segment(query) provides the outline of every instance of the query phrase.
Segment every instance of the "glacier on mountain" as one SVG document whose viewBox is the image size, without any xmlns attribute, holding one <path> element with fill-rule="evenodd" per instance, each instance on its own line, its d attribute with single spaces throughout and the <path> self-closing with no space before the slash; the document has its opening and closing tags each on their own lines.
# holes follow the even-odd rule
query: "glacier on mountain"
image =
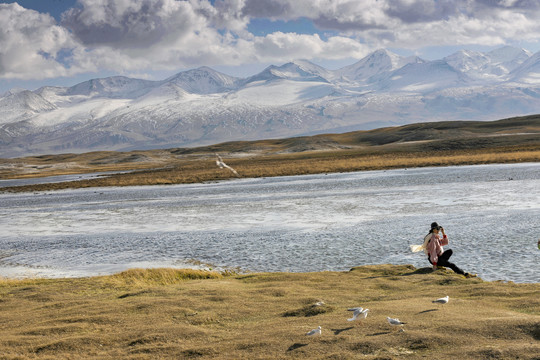
<svg viewBox="0 0 540 360">
<path fill-rule="evenodd" d="M 121 150 L 197 146 L 233 140 L 249 140 L 357 130 L 427 121 L 454 120 L 489 120 L 540 112 L 540 53 L 532 54 L 524 50 L 506 46 L 486 53 L 463 50 L 439 60 L 427 61 L 417 57 L 403 57 L 386 50 L 378 50 L 353 64 L 336 70 L 329 70 L 305 60 L 298 60 L 278 66 L 272 65 L 255 75 L 245 78 L 232 77 L 205 66 L 179 73 L 162 81 L 141 80 L 120 76 L 91 80 L 69 87 L 43 87 L 34 91 L 18 89 L 0 96 L 0 158 L 36 154 L 91 151 L 96 150 Z"/>
</svg>

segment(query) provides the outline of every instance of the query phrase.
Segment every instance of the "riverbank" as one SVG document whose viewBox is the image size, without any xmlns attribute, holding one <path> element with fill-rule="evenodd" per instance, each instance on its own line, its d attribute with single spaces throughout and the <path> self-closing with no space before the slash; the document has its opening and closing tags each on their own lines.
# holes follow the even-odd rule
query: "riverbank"
<svg viewBox="0 0 540 360">
<path fill-rule="evenodd" d="M 225 158 L 226 163 L 237 171 L 237 175 L 226 168 L 217 168 L 214 156 L 208 155 L 195 159 L 176 160 L 165 167 L 154 169 L 138 170 L 85 180 L 35 184 L 0 188 L 0 191 L 18 192 L 59 190 L 74 188 L 184 184 L 208 182 L 238 178 L 257 178 L 300 175 L 408 168 L 468 165 L 540 162 L 540 149 L 518 147 L 493 150 L 462 150 L 456 151 L 408 152 L 366 153 L 362 151 L 322 151 L 293 154 Z"/>
<path fill-rule="evenodd" d="M 478 278 L 466 279 L 447 270 L 416 269 L 409 265 L 380 265 L 354 268 L 347 272 L 289 273 L 265 273 L 243 274 L 164 269 L 132 270 L 111 276 L 71 279 L 0 280 L 0 346 L 3 359 L 122 358 L 139 359 L 158 358 L 291 359 L 303 358 L 362 359 L 423 358 L 506 358 L 537 359 L 540 352 L 540 284 L 518 284 L 502 282 L 485 282 Z M 358 306 L 370 309 L 368 317 L 360 322 L 347 322 L 351 314 L 346 308 Z M 406 322 L 402 331 L 390 326 L 386 320 L 387 315 Z M 307 337 L 305 333 L 319 326 L 323 327 L 321 336 Z M 451 302 L 443 305 L 432 304 L 432 300 L 448 295 Z"/>
</svg>

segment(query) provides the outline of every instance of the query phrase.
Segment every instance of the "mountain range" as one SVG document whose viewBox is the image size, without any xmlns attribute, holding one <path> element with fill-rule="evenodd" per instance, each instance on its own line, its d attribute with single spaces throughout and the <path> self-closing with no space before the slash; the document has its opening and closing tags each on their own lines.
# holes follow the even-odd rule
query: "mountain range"
<svg viewBox="0 0 540 360">
<path fill-rule="evenodd" d="M 491 120 L 499 118 L 540 113 L 540 52 L 532 54 L 525 50 L 507 46 L 488 52 L 463 50 L 442 59 L 428 61 L 415 56 L 403 57 L 384 49 L 375 51 L 354 64 L 335 70 L 329 70 L 305 60 L 298 60 L 278 66 L 270 66 L 259 73 L 245 78 L 233 77 L 205 67 L 184 71 L 162 81 L 151 81 L 118 76 L 90 80 L 70 87 L 43 87 L 36 90 L 12 90 L 0 96 L 0 157 L 6 157 L 100 150 L 120 150 L 199 146 L 234 140 L 251 140 L 369 129 L 429 121 L 456 120 Z"/>
</svg>

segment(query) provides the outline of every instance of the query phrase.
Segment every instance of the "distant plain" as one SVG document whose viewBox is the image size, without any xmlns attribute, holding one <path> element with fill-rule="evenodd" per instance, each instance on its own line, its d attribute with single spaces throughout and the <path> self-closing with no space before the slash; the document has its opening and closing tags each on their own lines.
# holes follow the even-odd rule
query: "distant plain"
<svg viewBox="0 0 540 360">
<path fill-rule="evenodd" d="M 494 121 L 457 121 L 422 123 L 364 131 L 256 141 L 237 141 L 196 148 L 178 148 L 123 152 L 102 151 L 77 154 L 44 155 L 21 158 L 0 159 L 0 179 L 12 179 L 113 171 L 132 171 L 124 173 L 86 180 L 12 187 L 2 189 L 10 191 L 33 191 L 88 187 L 179 184 L 222 180 L 237 177 L 230 170 L 217 168 L 215 153 L 220 154 L 226 163 L 238 171 L 240 177 L 265 177 L 414 167 L 496 163 L 535 162 L 540 161 L 540 114 Z"/>
</svg>

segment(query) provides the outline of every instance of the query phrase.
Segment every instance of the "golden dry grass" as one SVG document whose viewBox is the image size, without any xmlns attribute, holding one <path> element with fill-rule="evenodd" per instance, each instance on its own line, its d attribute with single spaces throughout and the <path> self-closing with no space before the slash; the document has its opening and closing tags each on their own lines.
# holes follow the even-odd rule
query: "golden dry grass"
<svg viewBox="0 0 540 360">
<path fill-rule="evenodd" d="M 266 177 L 324 173 L 434 166 L 442 166 L 499 163 L 534 162 L 540 161 L 540 145 L 536 147 L 525 147 L 521 146 L 492 149 L 472 150 L 433 151 L 429 153 L 422 151 L 415 152 L 389 149 L 376 151 L 363 149 L 331 151 L 316 151 L 288 154 L 261 155 L 237 158 L 223 155 L 225 162 L 237 170 L 241 177 Z M 33 191 L 54 190 L 70 188 L 113 186 L 161 185 L 203 182 L 237 178 L 230 170 L 217 168 L 213 155 L 206 155 L 196 159 L 173 159 L 166 168 L 151 170 L 144 170 L 87 180 L 23 186 L 3 189 L 9 191 Z"/>
<path fill-rule="evenodd" d="M 518 284 L 467 279 L 444 270 L 415 269 L 411 266 L 380 265 L 354 268 L 349 272 L 226 274 L 171 269 L 133 270 L 111 276 L 77 279 L 0 281 L 0 359 L 336 359 L 539 359 L 540 350 L 540 284 Z M 360 305 L 370 309 L 369 316 L 359 324 L 346 321 L 350 315 L 346 308 Z M 386 316 L 397 317 L 406 322 L 403 333 L 387 324 Z M 434 298 L 450 295 L 450 303 L 440 306 L 430 303 Z M 305 336 L 306 331 L 322 326 L 322 336 L 313 338 Z M 320 301 L 325 303 L 320 306 L 313 305 Z"/>
<path fill-rule="evenodd" d="M 215 163 L 215 152 L 220 153 L 227 163 L 238 171 L 241 177 L 261 177 L 415 167 L 518 162 L 540 162 L 540 114 L 488 122 L 446 122 L 424 123 L 364 131 L 270 140 L 230 142 L 197 148 L 119 152 L 93 152 L 81 154 L 42 155 L 16 159 L 0 159 L 0 179 L 35 177 L 107 171 L 135 171 L 89 180 L 9 188 L 7 191 L 32 191 L 87 187 L 178 184 L 222 180 L 236 176 L 227 169 L 219 169 Z"/>
</svg>

